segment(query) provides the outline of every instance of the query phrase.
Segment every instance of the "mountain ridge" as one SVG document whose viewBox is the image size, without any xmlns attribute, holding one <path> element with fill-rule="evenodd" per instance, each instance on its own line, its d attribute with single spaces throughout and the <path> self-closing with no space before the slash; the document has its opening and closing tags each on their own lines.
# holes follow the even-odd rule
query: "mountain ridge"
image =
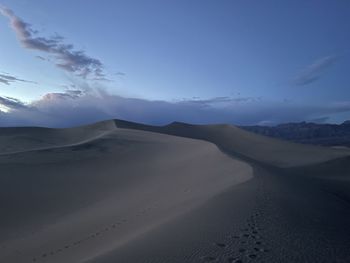
<svg viewBox="0 0 350 263">
<path fill-rule="evenodd" d="M 298 143 L 318 145 L 327 146 L 343 146 L 350 147 L 350 119 L 340 124 L 320 124 L 309 122 L 287 123 L 280 124 L 275 126 L 261 126 L 257 125 L 249 126 L 238 126 L 242 129 L 262 135 L 285 140 L 292 141 Z"/>
</svg>

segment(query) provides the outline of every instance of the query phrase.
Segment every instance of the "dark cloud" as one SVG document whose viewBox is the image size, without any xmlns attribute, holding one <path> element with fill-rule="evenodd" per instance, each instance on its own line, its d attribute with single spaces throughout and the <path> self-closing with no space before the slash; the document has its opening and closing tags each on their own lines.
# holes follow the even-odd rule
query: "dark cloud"
<svg viewBox="0 0 350 263">
<path fill-rule="evenodd" d="M 37 36 L 38 32 L 32 28 L 31 24 L 24 22 L 22 19 L 15 15 L 13 11 L 5 7 L 0 7 L 0 13 L 10 20 L 10 24 L 20 42 L 25 48 L 44 52 L 54 56 L 56 61 L 56 66 L 64 70 L 84 78 L 91 77 L 96 80 L 105 80 L 106 78 L 103 69 L 103 65 L 101 61 L 86 55 L 84 51 L 80 50 L 75 50 L 73 45 L 64 43 L 64 38 L 58 35 L 49 38 L 45 37 Z M 44 58 L 40 56 L 36 56 L 39 58 Z"/>
<path fill-rule="evenodd" d="M 307 67 L 295 78 L 293 82 L 295 85 L 304 86 L 312 83 L 320 79 L 327 69 L 331 67 L 331 66 L 335 64 L 339 57 L 334 55 L 332 56 L 327 56 L 320 59 L 319 59 Z"/>
<path fill-rule="evenodd" d="M 36 84 L 36 82 L 22 79 L 16 77 L 12 75 L 5 73 L 7 74 L 0 74 L 0 83 L 2 83 L 6 85 L 10 85 L 13 82 L 23 82 Z"/>
<path fill-rule="evenodd" d="M 8 85 L 11 83 L 7 80 L 0 77 L 0 83 L 2 83 Z"/>
<path fill-rule="evenodd" d="M 308 105 L 292 103 L 285 103 L 281 101 L 267 101 L 259 99 L 242 101 L 239 97 L 239 103 L 235 102 L 235 98 L 222 97 L 202 100 L 206 103 L 219 102 L 225 105 L 206 104 L 205 108 L 202 103 L 193 103 L 157 101 L 152 101 L 143 99 L 129 98 L 113 95 L 101 89 L 92 89 L 84 86 L 84 89 L 74 89 L 59 93 L 48 93 L 38 100 L 28 104 L 12 98 L 1 97 L 0 103 L 7 108 L 9 112 L 0 112 L 0 126 L 35 126 L 58 127 L 66 127 L 90 123 L 102 120 L 115 118 L 158 125 L 166 124 L 175 121 L 179 121 L 198 124 L 211 123 L 228 123 L 240 125 L 249 125 L 258 124 L 271 125 L 286 122 L 308 121 L 318 119 L 340 113 L 350 112 L 350 101 L 338 102 L 326 105 Z"/>
<path fill-rule="evenodd" d="M 25 104 L 19 100 L 15 98 L 9 97 L 3 96 L 5 97 L 0 96 L 0 105 L 5 106 L 5 107 L 13 110 L 22 109 L 26 108 Z"/>
</svg>

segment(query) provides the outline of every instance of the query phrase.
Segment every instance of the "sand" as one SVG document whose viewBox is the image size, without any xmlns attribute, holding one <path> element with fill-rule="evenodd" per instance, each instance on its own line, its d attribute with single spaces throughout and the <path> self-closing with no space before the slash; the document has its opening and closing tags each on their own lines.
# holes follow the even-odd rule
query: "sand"
<svg viewBox="0 0 350 263">
<path fill-rule="evenodd" d="M 82 262 L 105 253 L 137 238 L 141 235 L 199 206 L 231 186 L 249 180 L 252 176 L 252 167 L 241 161 L 235 160 L 223 153 L 213 143 L 149 132 L 115 128 L 112 122 L 107 125 L 97 125 L 60 131 L 60 137 L 77 136 L 52 147 L 32 144 L 19 152 L 21 146 L 13 145 L 10 154 L 8 150 L 0 156 L 1 177 L 0 182 L 2 216 L 0 220 L 0 262 Z M 36 129 L 31 131 L 30 136 L 42 138 L 49 141 L 45 136 L 57 131 Z M 76 135 L 83 134 L 87 130 L 89 135 L 81 139 Z"/>
<path fill-rule="evenodd" d="M 350 149 L 336 149 L 327 147 L 315 146 L 294 143 L 263 136 L 250 132 L 244 130 L 234 126 L 225 124 L 219 125 L 194 125 L 176 122 L 162 127 L 152 126 L 128 122 L 120 120 L 116 120 L 117 127 L 127 127 L 142 130 L 146 130 L 169 134 L 191 138 L 206 140 L 215 144 L 222 150 L 234 157 L 239 157 L 251 162 L 255 162 L 280 167 L 288 167 L 301 166 L 319 163 L 341 157 L 348 156 L 350 152 Z"/>
<path fill-rule="evenodd" d="M 3 151 L 0 156 L 0 206 L 2 213 L 0 220 L 0 262 L 84 262 L 88 263 L 147 262 L 350 262 L 350 152 L 346 149 L 338 149 L 295 144 L 253 134 L 230 125 L 194 125 L 175 123 L 161 127 L 150 126 L 117 120 L 71 129 L 15 128 L 12 136 L 26 136 L 27 145 L 13 138 L 14 145 L 0 144 Z M 0 131 L 0 138 L 5 133 L 11 140 L 11 133 Z M 39 137 L 42 141 L 37 144 L 32 141 Z"/>
<path fill-rule="evenodd" d="M 18 153 L 27 151 L 43 149 L 50 149 L 50 148 L 66 146 L 82 143 L 90 141 L 102 136 L 115 128 L 115 123 L 110 121 L 103 121 L 95 124 L 79 127 L 67 129 L 55 129 L 36 127 L 25 127 L 17 128 L 13 127 L 5 128 L 0 128 L 0 154 Z"/>
</svg>

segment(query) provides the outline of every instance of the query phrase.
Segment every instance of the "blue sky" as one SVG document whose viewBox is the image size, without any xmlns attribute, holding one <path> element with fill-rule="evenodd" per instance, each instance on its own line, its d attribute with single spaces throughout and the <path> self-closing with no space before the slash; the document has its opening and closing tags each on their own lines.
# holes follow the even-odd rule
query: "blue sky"
<svg viewBox="0 0 350 263">
<path fill-rule="evenodd" d="M 2 14 L 0 18 L 1 41 L 0 46 L 0 119 L 2 126 L 16 125 L 66 126 L 107 118 L 123 118 L 150 123 L 160 124 L 177 120 L 199 123 L 227 122 L 241 124 L 272 124 L 291 121 L 316 121 L 339 122 L 350 118 L 350 83 L 348 71 L 350 67 L 350 3 L 344 0 L 262 1 L 239 0 L 199 1 L 142 0 L 114 1 L 101 0 L 97 1 L 1 0 Z M 71 108 L 69 121 L 62 121 L 66 108 Z"/>
</svg>

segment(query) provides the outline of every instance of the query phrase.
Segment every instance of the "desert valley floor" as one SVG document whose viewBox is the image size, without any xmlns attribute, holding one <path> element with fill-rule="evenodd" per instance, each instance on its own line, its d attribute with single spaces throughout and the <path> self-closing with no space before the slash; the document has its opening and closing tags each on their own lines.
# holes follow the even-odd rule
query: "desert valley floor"
<svg viewBox="0 0 350 263">
<path fill-rule="evenodd" d="M 31 128 L 0 128 L 0 263 L 44 262 L 63 263 L 104 263 L 221 262 L 350 262 L 350 151 L 346 148 L 332 148 L 296 144 L 265 137 L 248 132 L 231 125 L 193 125 L 176 122 L 165 126 L 151 126 L 118 120 L 111 120 L 90 125 L 65 129 Z"/>
</svg>

